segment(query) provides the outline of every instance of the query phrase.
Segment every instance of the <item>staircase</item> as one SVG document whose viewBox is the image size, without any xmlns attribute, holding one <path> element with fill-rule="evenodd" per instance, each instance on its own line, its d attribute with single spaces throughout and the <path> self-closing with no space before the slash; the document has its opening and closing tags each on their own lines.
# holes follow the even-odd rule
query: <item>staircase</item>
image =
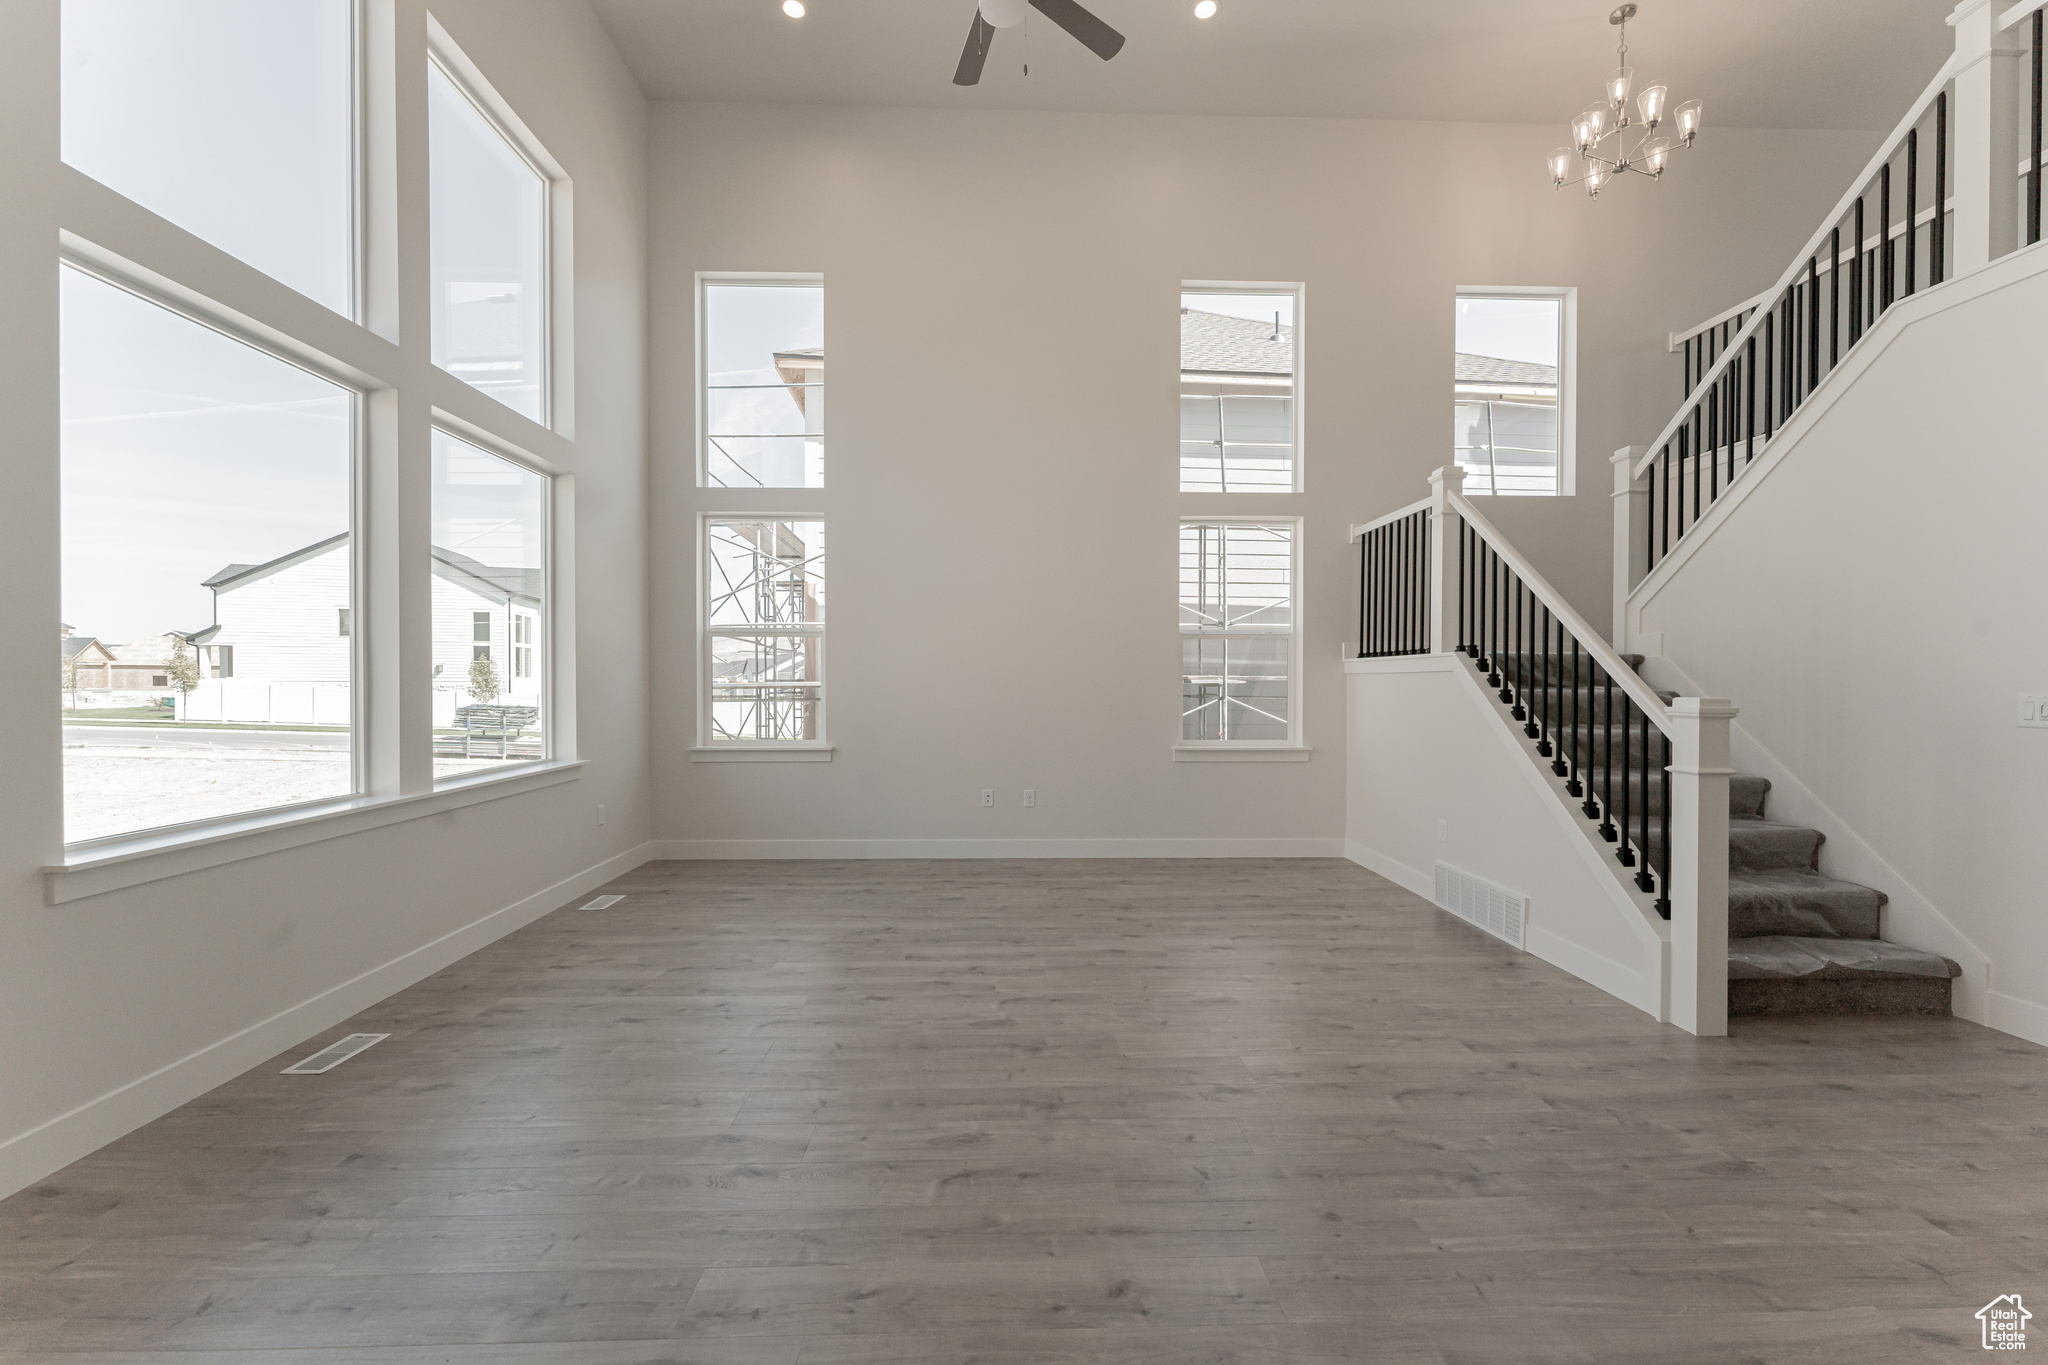
<svg viewBox="0 0 2048 1365">
<path fill-rule="evenodd" d="M 1772 821 L 1764 814 L 1771 783 L 1762 777 L 1738 774 L 1729 779 L 1729 1015 L 1949 1015 L 1957 962 L 1886 941 L 1879 937 L 1883 892 L 1827 876 L 1818 869 L 1824 834 L 1814 829 Z M 1576 750 L 1585 787 L 1594 794 L 1612 789 L 1618 806 L 1624 780 L 1619 768 L 1610 774 L 1606 755 L 1619 752 L 1620 737 L 1610 726 L 1569 724 L 1562 728 Z M 1627 780 L 1631 835 L 1661 865 L 1661 829 L 1649 817 L 1662 813 L 1662 785 L 1653 780 L 1645 790 L 1638 768 Z M 1555 660 L 1534 660 L 1530 671 L 1551 680 L 1545 694 L 1554 714 L 1594 715 L 1597 699 L 1587 679 L 1571 688 L 1568 668 L 1559 669 Z M 1641 668 L 1642 655 L 1620 656 L 1631 669 Z M 1677 694 L 1659 691 L 1667 705 Z"/>
</svg>

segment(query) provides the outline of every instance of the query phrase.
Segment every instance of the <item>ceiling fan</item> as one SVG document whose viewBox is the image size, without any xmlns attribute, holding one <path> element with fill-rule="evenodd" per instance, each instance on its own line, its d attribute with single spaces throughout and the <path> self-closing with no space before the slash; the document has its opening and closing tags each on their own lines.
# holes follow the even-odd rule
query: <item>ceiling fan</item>
<svg viewBox="0 0 2048 1365">
<path fill-rule="evenodd" d="M 970 86 L 978 83 L 995 31 L 1016 26 L 1025 18 L 1027 5 L 1038 10 L 1105 61 L 1114 57 L 1125 43 L 1124 37 L 1074 0 L 980 0 L 954 79 L 955 85 Z"/>
</svg>

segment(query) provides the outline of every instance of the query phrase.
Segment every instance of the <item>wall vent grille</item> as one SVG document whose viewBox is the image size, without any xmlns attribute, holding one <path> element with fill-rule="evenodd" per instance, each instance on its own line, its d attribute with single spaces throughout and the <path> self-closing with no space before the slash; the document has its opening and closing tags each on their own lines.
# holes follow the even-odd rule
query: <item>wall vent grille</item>
<svg viewBox="0 0 2048 1365">
<path fill-rule="evenodd" d="M 622 901 L 625 896 L 616 894 L 598 896 L 580 908 L 584 910 L 597 910 L 607 908 Z"/>
<path fill-rule="evenodd" d="M 1439 862 L 1435 864 L 1435 902 L 1440 907 L 1520 949 L 1525 949 L 1526 898 Z"/>
<path fill-rule="evenodd" d="M 309 1057 L 283 1070 L 282 1074 L 323 1074 L 391 1035 L 383 1033 L 361 1033 L 348 1035 Z"/>
</svg>

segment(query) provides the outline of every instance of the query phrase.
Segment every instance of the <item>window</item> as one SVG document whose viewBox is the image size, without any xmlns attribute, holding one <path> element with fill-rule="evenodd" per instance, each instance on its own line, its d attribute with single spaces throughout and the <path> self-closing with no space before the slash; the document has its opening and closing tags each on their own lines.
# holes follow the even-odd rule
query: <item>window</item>
<svg viewBox="0 0 2048 1365">
<path fill-rule="evenodd" d="M 61 610 L 80 632 L 117 644 L 109 689 L 66 720 L 65 833 L 72 843 L 349 795 L 359 789 L 352 760 L 353 650 L 333 634 L 333 601 L 353 598 L 352 526 L 357 396 L 355 392 L 69 265 L 61 271 Z M 213 723 L 181 734 L 178 746 L 134 747 L 94 721 L 159 718 L 159 696 L 122 690 L 115 678 L 173 690 L 177 721 Z M 238 650 L 245 668 L 206 678 L 199 650 Z"/>
<path fill-rule="evenodd" d="M 474 100 L 436 61 L 429 70 L 429 114 L 433 363 L 533 420 L 545 422 L 548 180 Z"/>
<path fill-rule="evenodd" d="M 533 617 L 519 612 L 513 619 L 513 665 L 515 678 L 525 679 L 533 676 Z"/>
<path fill-rule="evenodd" d="M 1296 627 L 1298 608 L 1297 521 L 1185 521 L 1180 528 L 1180 622 L 1183 680 L 1181 742 L 1187 744 L 1290 746 L 1299 744 L 1299 718 L 1291 684 L 1298 667 Z"/>
<path fill-rule="evenodd" d="M 1465 493 L 1493 495 L 1552 495 L 1571 492 L 1570 445 L 1572 398 L 1569 365 L 1573 290 L 1460 290 L 1457 297 L 1454 369 L 1456 462 L 1466 470 Z"/>
<path fill-rule="evenodd" d="M 338 629 L 337 634 L 341 637 L 348 637 L 351 633 L 351 610 L 345 607 L 337 609 L 338 621 Z"/>
<path fill-rule="evenodd" d="M 66 164 L 344 316 L 353 315 L 354 168 L 354 17 L 348 0 L 62 0 L 61 149 Z"/>
<path fill-rule="evenodd" d="M 778 742 L 818 744 L 824 739 L 823 657 L 825 622 L 824 526 L 820 520 L 732 519 L 707 521 L 702 660 L 709 681 L 701 730 L 707 744 Z"/>
<path fill-rule="evenodd" d="M 1185 492 L 1289 492 L 1297 489 L 1299 347 L 1297 341 L 1300 292 L 1297 286 L 1188 286 L 1182 288 L 1180 324 L 1180 489 Z"/>
<path fill-rule="evenodd" d="M 431 531 L 434 684 L 434 772 L 437 781 L 547 757 L 545 669 L 502 672 L 494 648 L 513 613 L 524 614 L 537 628 L 547 620 L 549 480 L 545 475 L 437 429 L 432 438 Z"/>
<path fill-rule="evenodd" d="M 215 649 L 216 667 L 215 673 L 216 677 L 225 679 L 234 677 L 234 647 L 230 645 L 217 645 Z"/>
<path fill-rule="evenodd" d="M 823 285 L 816 275 L 771 278 L 733 279 L 700 277 L 700 411 L 702 484 L 711 487 L 822 487 L 824 482 Z"/>
</svg>

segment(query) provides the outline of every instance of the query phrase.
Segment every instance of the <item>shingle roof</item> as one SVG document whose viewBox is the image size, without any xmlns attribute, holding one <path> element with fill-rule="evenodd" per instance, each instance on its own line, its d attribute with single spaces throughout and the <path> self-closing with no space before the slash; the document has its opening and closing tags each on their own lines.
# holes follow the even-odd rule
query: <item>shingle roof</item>
<svg viewBox="0 0 2048 1365">
<path fill-rule="evenodd" d="M 1185 372 L 1234 373 L 1291 376 L 1294 369 L 1293 325 L 1278 326 L 1271 322 L 1183 308 L 1181 312 L 1181 369 Z"/>
<path fill-rule="evenodd" d="M 510 595 L 526 598 L 537 604 L 541 599 L 545 576 L 541 568 L 487 565 L 468 556 L 434 545 L 430 552 L 437 563 L 482 581 Z"/>
<path fill-rule="evenodd" d="M 72 636 L 61 639 L 62 657 L 67 658 L 74 657 L 99 644 L 95 637 L 85 636 Z"/>
<path fill-rule="evenodd" d="M 1558 372 L 1552 366 L 1460 352 L 1455 354 L 1455 382 L 1520 386 L 1556 386 Z"/>
</svg>

